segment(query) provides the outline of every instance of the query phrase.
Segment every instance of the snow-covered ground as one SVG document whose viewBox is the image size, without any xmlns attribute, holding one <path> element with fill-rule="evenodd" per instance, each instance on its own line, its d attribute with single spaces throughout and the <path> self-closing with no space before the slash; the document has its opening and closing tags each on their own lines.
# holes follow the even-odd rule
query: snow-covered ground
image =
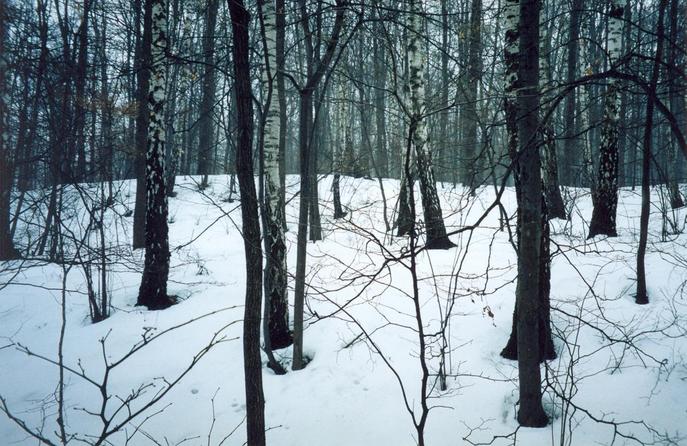
<svg viewBox="0 0 687 446">
<path fill-rule="evenodd" d="M 475 231 L 460 231 L 451 237 L 457 249 L 420 253 L 418 268 L 422 323 L 427 336 L 432 408 L 425 428 L 426 444 L 434 446 L 480 443 L 531 445 L 637 444 L 631 437 L 648 444 L 668 437 L 677 444 L 687 444 L 687 303 L 684 288 L 687 278 L 687 235 L 662 234 L 659 189 L 654 190 L 646 273 L 651 303 L 640 307 L 633 302 L 640 201 L 638 192 L 622 190 L 618 213 L 619 238 L 584 240 L 592 210 L 590 196 L 582 190 L 571 190 L 572 221 L 553 221 L 552 316 L 558 359 L 547 363 L 545 406 L 553 422 L 545 429 L 516 429 L 517 365 L 498 356 L 510 333 L 517 261 L 506 231 L 499 230 L 499 211 L 496 207 Z M 245 274 L 238 202 L 226 203 L 229 179 L 218 175 L 202 195 L 189 177 L 178 178 L 178 196 L 170 200 L 171 267 L 169 292 L 180 297 L 180 303 L 164 311 L 147 311 L 135 305 L 143 253 L 129 251 L 132 217 L 107 225 L 112 243 L 120 245 L 122 261 L 111 269 L 108 279 L 114 310 L 109 320 L 90 324 L 83 274 L 77 265 L 67 272 L 65 286 L 64 363 L 77 373 L 65 372 L 65 431 L 85 440 L 103 429 L 99 418 L 104 360 L 112 364 L 138 344 L 169 328 L 182 325 L 150 341 L 109 373 L 107 417 L 133 394 L 128 409 L 136 411 L 184 371 L 211 341 L 216 343 L 162 399 L 109 439 L 114 444 L 151 445 L 241 445 L 245 443 L 241 324 Z M 407 238 L 393 238 L 385 231 L 381 192 L 378 181 L 342 177 L 342 200 L 349 212 L 345 221 L 333 222 L 329 176 L 319 181 L 324 241 L 309 244 L 305 350 L 312 360 L 304 370 L 276 377 L 267 367 L 263 372 L 268 445 L 414 445 L 416 432 L 404 401 L 420 417 L 420 362 L 411 273 L 394 258 L 407 247 Z M 55 399 L 59 388 L 58 343 L 60 338 L 64 269 L 58 265 L 27 261 L 0 265 L 0 298 L 0 393 L 8 409 L 29 428 L 58 443 Z M 446 184 L 440 191 L 448 231 L 459 231 L 479 218 L 496 196 L 488 187 L 471 200 L 458 188 Z M 37 444 L 17 424 L 0 415 L 0 444 Z M 294 272 L 298 196 L 287 203 L 289 271 Z M 384 180 L 390 222 L 398 190 L 398 181 Z M 121 214 L 134 204 L 130 183 L 120 184 Z M 436 377 L 443 345 L 448 389 L 442 392 Z M 509 188 L 501 199 L 509 212 L 514 211 L 514 192 Z M 683 210 L 668 215 L 683 230 L 687 213 Z M 298 191 L 297 177 L 287 177 L 289 199 Z M 448 313 L 445 343 L 438 333 Z M 288 364 L 291 349 L 285 349 L 278 354 Z M 127 414 L 123 409 L 114 422 Z"/>
</svg>

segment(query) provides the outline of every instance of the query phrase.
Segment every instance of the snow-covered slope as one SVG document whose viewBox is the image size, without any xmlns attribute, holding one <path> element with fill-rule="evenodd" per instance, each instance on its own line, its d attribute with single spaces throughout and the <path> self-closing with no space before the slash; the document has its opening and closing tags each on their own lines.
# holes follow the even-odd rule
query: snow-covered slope
<svg viewBox="0 0 687 446">
<path fill-rule="evenodd" d="M 662 235 L 659 190 L 654 191 L 647 270 L 651 304 L 639 307 L 633 303 L 635 256 L 638 236 L 640 198 L 636 192 L 622 190 L 618 214 L 619 238 L 585 240 L 592 202 L 584 190 L 569 190 L 573 220 L 553 222 L 552 316 L 558 359 L 547 364 L 545 404 L 553 422 L 545 429 L 516 429 L 517 365 L 498 356 L 510 333 L 516 274 L 514 252 L 506 230 L 500 230 L 500 211 L 496 207 L 475 231 L 464 230 L 494 201 L 495 190 L 487 188 L 470 200 L 460 187 L 445 185 L 440 191 L 447 228 L 458 247 L 448 251 L 423 252 L 417 257 L 422 321 L 427 338 L 432 408 L 426 427 L 426 445 L 459 445 L 496 440 L 494 444 L 543 445 L 590 445 L 635 443 L 625 435 L 650 443 L 667 435 L 679 444 L 687 444 L 687 312 L 684 287 L 687 280 L 687 235 Z M 180 304 L 156 313 L 135 306 L 142 253 L 124 249 L 130 240 L 132 217 L 107 225 L 113 245 L 121 246 L 121 261 L 112 267 L 108 280 L 114 308 L 111 318 L 93 325 L 89 321 L 83 274 L 76 265 L 66 274 L 64 361 L 75 373 L 65 372 L 65 429 L 83 439 L 100 433 L 100 404 L 99 388 L 107 361 L 112 364 L 143 340 L 174 326 L 182 325 L 152 340 L 109 374 L 107 417 L 133 392 L 130 410 L 136 410 L 181 374 L 210 341 L 216 343 L 163 399 L 109 439 L 113 445 L 133 444 L 243 445 L 245 415 L 240 334 L 245 275 L 238 202 L 227 203 L 228 177 L 213 177 L 211 188 L 200 194 L 189 177 L 178 179 L 178 196 L 170 200 L 172 262 L 169 291 L 180 297 Z M 320 181 L 324 241 L 309 244 L 305 352 L 313 359 L 306 369 L 279 377 L 264 368 L 267 438 L 270 445 L 413 445 L 416 432 L 404 401 L 419 417 L 421 372 L 411 274 L 396 258 L 407 246 L 407 238 L 393 238 L 385 229 L 381 192 L 378 181 L 342 178 L 342 199 L 349 212 L 344 221 L 332 221 L 330 176 Z M 57 361 L 65 268 L 33 261 L 0 264 L 0 299 L 0 393 L 10 411 L 28 427 L 58 443 L 55 400 L 59 379 L 58 367 L 44 359 Z M 17 424 L 0 415 L 0 444 L 37 444 Z M 295 271 L 297 196 L 287 203 L 289 271 Z M 391 223 L 399 182 L 385 179 L 384 188 Z M 133 204 L 132 184 L 122 182 L 120 214 Z M 443 348 L 449 388 L 442 392 L 436 377 Z M 509 213 L 514 210 L 514 192 L 508 188 L 501 199 Z M 298 177 L 287 177 L 288 199 L 298 191 Z M 686 211 L 667 215 L 684 229 Z M 288 364 L 290 352 L 287 348 L 278 354 Z M 448 313 L 445 338 L 438 334 Z"/>
</svg>

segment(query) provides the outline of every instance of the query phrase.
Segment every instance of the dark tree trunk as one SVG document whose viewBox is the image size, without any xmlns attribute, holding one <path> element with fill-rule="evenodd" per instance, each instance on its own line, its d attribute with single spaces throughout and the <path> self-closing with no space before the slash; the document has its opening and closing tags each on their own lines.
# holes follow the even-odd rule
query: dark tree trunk
<svg viewBox="0 0 687 446">
<path fill-rule="evenodd" d="M 380 177 L 388 177 L 389 173 L 386 137 L 386 113 L 385 106 L 386 92 L 384 91 L 386 84 L 385 48 L 381 35 L 374 38 L 373 45 L 375 77 L 376 82 L 375 99 L 376 139 L 376 159 L 377 175 Z M 377 30 L 381 33 L 383 28 L 378 25 Z"/>
<path fill-rule="evenodd" d="M 685 56 L 679 45 L 685 42 L 685 35 L 684 30 L 680 28 L 679 19 L 684 18 L 685 8 L 678 8 L 678 0 L 671 0 L 669 17 L 670 31 L 668 42 L 670 46 L 668 57 L 668 73 L 670 110 L 676 117 L 681 124 L 681 129 L 683 133 L 687 130 L 685 111 L 685 97 L 683 93 L 685 89 L 685 83 L 678 67 L 684 67 Z M 682 178 L 685 162 L 685 158 L 681 153 L 674 138 L 671 138 L 668 149 L 668 186 L 671 208 L 675 209 L 686 206 L 678 185 Z"/>
<path fill-rule="evenodd" d="M 167 218 L 168 214 L 167 197 L 165 186 L 165 168 L 164 164 L 165 148 L 165 132 L 164 113 L 166 97 L 165 82 L 166 75 L 167 27 L 167 9 L 166 0 L 151 0 L 151 78 L 148 101 L 150 111 L 146 159 L 146 198 L 145 231 L 145 264 L 137 304 L 145 306 L 149 309 L 164 309 L 175 302 L 167 293 L 167 282 L 169 271 L 169 247 Z"/>
<path fill-rule="evenodd" d="M 142 36 L 137 37 L 136 56 L 136 66 L 138 85 L 135 145 L 136 161 L 135 165 L 136 171 L 136 190 L 133 229 L 133 248 L 136 249 L 145 247 L 146 199 L 146 159 L 148 132 L 149 111 L 147 102 L 150 76 L 152 29 L 152 0 L 136 0 L 135 9 L 137 17 L 141 8 L 141 2 L 143 2 L 143 29 Z M 140 25 L 139 20 L 136 20 L 137 31 Z"/>
<path fill-rule="evenodd" d="M 469 189 L 471 195 L 475 195 L 476 189 L 479 185 L 478 170 L 479 163 L 477 159 L 479 154 L 477 132 L 478 119 L 477 110 L 477 88 L 479 79 L 482 75 L 481 50 L 481 22 L 482 4 L 481 0 L 471 0 L 471 6 L 470 23 L 468 35 L 469 40 L 467 78 L 464 89 L 464 97 L 465 103 L 461 113 L 462 133 L 462 142 L 464 149 L 464 160 L 462 180 L 464 185 Z"/>
<path fill-rule="evenodd" d="M 73 159 L 76 159 L 76 171 L 70 172 L 70 179 L 75 182 L 80 181 L 86 178 L 86 152 L 85 148 L 86 138 L 85 128 L 86 118 L 86 101 L 85 94 L 87 77 L 88 59 L 88 40 L 89 16 L 91 4 L 91 0 L 83 0 L 83 11 L 81 23 L 78 30 L 79 40 L 79 44 L 78 57 L 75 76 L 75 91 L 74 112 L 74 126 L 73 130 L 75 143 L 74 147 L 75 151 L 70 158 L 70 167 Z"/>
<path fill-rule="evenodd" d="M 641 190 L 642 194 L 640 221 L 640 236 L 637 254 L 637 286 L 635 300 L 637 304 L 647 304 L 649 300 L 646 284 L 645 257 L 648 238 L 648 228 L 650 209 L 650 181 L 652 150 L 652 133 L 654 122 L 654 113 L 656 97 L 656 92 L 660 71 L 664 42 L 664 12 L 669 0 L 661 0 L 659 4 L 659 10 L 657 30 L 657 46 L 649 88 L 646 109 L 646 117 L 643 141 L 642 178 Z"/>
<path fill-rule="evenodd" d="M 562 162 L 563 166 L 561 178 L 562 183 L 566 185 L 575 185 L 577 173 L 577 166 L 579 163 L 579 147 L 576 122 L 577 102 L 576 92 L 573 90 L 568 93 L 565 104 L 564 117 L 565 121 L 564 126 L 564 140 L 562 156 Z M 582 0 L 572 0 L 570 15 L 569 33 L 569 37 L 567 45 L 567 83 L 573 83 L 577 76 L 580 20 L 584 2 Z"/>
<path fill-rule="evenodd" d="M 555 138 L 553 126 L 548 123 L 544 123 L 542 130 L 543 143 L 542 152 L 542 157 L 544 182 L 543 183 L 546 205 L 548 210 L 547 215 L 548 220 L 556 218 L 563 219 L 567 219 L 564 202 L 561 195 L 558 177 L 557 157 L 556 152 Z"/>
<path fill-rule="evenodd" d="M 18 258 L 20 253 L 14 247 L 11 233 L 10 214 L 10 203 L 14 174 L 14 164 L 11 158 L 9 147 L 10 142 L 8 125 L 9 121 L 8 87 L 6 77 L 8 65 L 6 59 L 5 45 L 8 32 L 9 12 L 7 8 L 7 3 L 3 0 L 0 4 L 0 261 Z"/>
<path fill-rule="evenodd" d="M 200 106 L 199 133 L 198 166 L 198 174 L 202 176 L 200 187 L 201 190 L 208 186 L 208 175 L 214 172 L 212 170 L 214 147 L 213 141 L 214 131 L 214 123 L 213 112 L 215 100 L 215 71 L 214 62 L 215 40 L 215 29 L 218 4 L 218 0 L 208 0 L 207 5 L 206 13 L 205 33 L 203 37 L 204 73 L 202 84 L 202 97 Z"/>
<path fill-rule="evenodd" d="M 517 168 L 521 189 L 518 211 L 520 215 L 518 222 L 520 236 L 518 254 L 518 277 L 516 293 L 517 317 L 517 337 L 520 405 L 517 418 L 520 425 L 528 427 L 544 427 L 548 422 L 548 418 L 543 409 L 542 402 L 539 340 L 542 308 L 538 297 L 541 283 L 540 270 L 542 230 L 541 225 L 541 200 L 542 196 L 537 131 L 539 123 L 539 104 L 538 89 L 539 67 L 539 18 L 540 2 L 536 0 L 521 0 L 520 2 L 518 92 L 517 91 L 519 149 L 518 153 Z"/>
<path fill-rule="evenodd" d="M 564 203 L 560 191 L 556 145 L 553 117 L 549 116 L 547 120 L 541 123 L 542 146 L 540 152 L 542 160 L 542 174 L 544 193 L 548 219 L 558 218 L 563 219 L 567 219 Z M 543 40 L 543 52 L 541 60 L 542 64 L 541 71 L 544 78 L 545 89 L 553 86 L 553 75 L 550 62 L 551 52 L 551 42 L 552 36 L 549 28 L 549 30 Z M 548 94 L 544 99 L 547 103 L 551 102 Z M 543 116 L 545 113 L 539 113 Z"/>
<path fill-rule="evenodd" d="M 303 356 L 303 315 L 305 292 L 305 271 L 307 255 L 307 237 L 310 187 L 309 174 L 310 164 L 308 143 L 310 127 L 309 123 L 312 109 L 312 92 L 302 91 L 300 97 L 299 131 L 300 149 L 300 180 L 299 214 L 297 240 L 297 252 L 296 275 L 294 297 L 294 325 L 293 346 L 294 350 L 292 366 L 294 370 L 302 369 L 306 365 Z"/>
<path fill-rule="evenodd" d="M 238 135 L 236 166 L 240 190 L 243 234 L 246 263 L 246 288 L 243 335 L 244 371 L 246 398 L 247 444 L 253 446 L 265 446 L 264 398 L 262 383 L 262 366 L 260 348 L 260 324 L 262 277 L 262 256 L 258 210 L 258 204 L 254 180 L 252 154 L 253 114 L 249 59 L 249 40 L 248 33 L 250 17 L 241 0 L 228 0 L 232 20 L 233 38 L 233 62 L 236 84 Z"/>
<path fill-rule="evenodd" d="M 344 18 L 344 10 L 341 0 L 337 0 L 335 9 L 336 15 L 331 34 L 326 40 L 327 48 L 323 57 L 316 66 L 308 65 L 308 75 L 305 85 L 299 90 L 300 100 L 299 127 L 300 179 L 301 190 L 300 195 L 297 247 L 297 259 L 294 298 L 293 371 L 305 368 L 306 360 L 303 356 L 303 314 L 305 294 L 305 266 L 307 255 L 307 240 L 308 216 L 311 191 L 310 190 L 311 183 L 310 175 L 316 175 L 316 172 L 311 172 L 310 147 L 312 126 L 313 94 L 316 87 L 329 68 L 338 45 Z M 306 6 L 304 0 L 299 3 L 302 14 L 302 25 L 306 39 L 306 52 L 312 53 L 313 47 L 312 38 L 309 27 Z M 312 54 L 307 58 L 312 61 Z"/>
</svg>

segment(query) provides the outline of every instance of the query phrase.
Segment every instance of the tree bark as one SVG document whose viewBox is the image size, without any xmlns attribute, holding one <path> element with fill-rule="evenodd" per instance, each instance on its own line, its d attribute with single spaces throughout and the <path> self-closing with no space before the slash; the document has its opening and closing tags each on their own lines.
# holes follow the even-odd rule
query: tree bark
<svg viewBox="0 0 687 446">
<path fill-rule="evenodd" d="M 447 235 L 444 223 L 432 165 L 431 153 L 428 142 L 428 134 L 426 124 L 425 79 L 425 54 L 421 47 L 421 37 L 424 33 L 422 8 L 419 0 L 411 0 L 409 22 L 409 39 L 407 48 L 409 64 L 409 103 L 410 121 L 409 132 L 417 159 L 417 173 L 420 184 L 424 218 L 427 239 L 426 244 L 426 249 L 448 249 L 455 246 L 450 240 Z M 412 194 L 412 190 L 408 189 L 407 193 Z"/>
<path fill-rule="evenodd" d="M 468 65 L 464 91 L 464 97 L 465 103 L 461 114 L 462 132 L 462 144 L 464 149 L 462 182 L 473 196 L 480 182 L 478 175 L 478 162 L 477 158 L 480 151 L 478 147 L 477 128 L 478 121 L 477 108 L 477 92 L 478 80 L 482 76 L 481 47 L 481 20 L 482 4 L 481 0 L 472 0 L 471 5 L 470 23 L 468 33 L 469 46 L 468 53 Z"/>
<path fill-rule="evenodd" d="M 136 0 L 135 9 L 138 16 L 143 1 L 143 31 L 141 37 L 137 36 L 136 55 L 136 66 L 138 86 L 135 145 L 136 161 L 136 190 L 133 229 L 133 248 L 136 249 L 145 247 L 146 199 L 146 161 L 149 113 L 147 101 L 150 78 L 152 28 L 152 0 Z M 139 26 L 139 20 L 136 20 L 137 31 Z"/>
<path fill-rule="evenodd" d="M 566 100 L 564 112 L 564 140 L 562 156 L 563 166 L 561 180 L 563 184 L 570 186 L 576 185 L 577 167 L 580 158 L 578 154 L 579 147 L 577 134 L 576 117 L 577 108 L 576 103 L 576 93 L 573 89 L 568 95 Z M 567 47 L 567 83 L 573 83 L 577 77 L 580 22 L 580 18 L 584 4 L 583 0 L 572 0 L 572 4 L 570 13 L 569 36 Z"/>
<path fill-rule="evenodd" d="M 616 223 L 616 214 L 618 198 L 618 105 L 618 83 L 617 79 L 610 79 L 606 94 L 605 110 L 602 128 L 599 166 L 593 203 L 593 212 L 588 237 L 589 239 L 601 234 L 611 237 L 617 236 Z M 612 0 L 609 16 L 607 44 L 610 66 L 614 67 L 619 60 L 621 48 L 624 8 L 620 0 Z"/>
<path fill-rule="evenodd" d="M 504 64 L 506 68 L 505 77 L 506 83 L 504 105 L 506 120 L 508 151 L 514 167 L 513 173 L 518 209 L 521 209 L 522 194 L 521 177 L 518 165 L 518 112 L 516 92 L 519 85 L 518 81 L 519 51 L 519 0 L 509 0 L 506 4 L 504 11 L 504 29 L 505 33 Z M 539 271 L 540 276 L 538 297 L 540 308 L 538 319 L 539 361 L 554 359 L 556 356 L 551 335 L 549 307 L 550 289 L 550 263 L 549 230 L 546 196 L 542 196 L 541 203 L 542 208 L 541 223 L 542 235 L 540 244 Z M 516 290 L 516 302 L 513 315 L 512 330 L 508 341 L 501 353 L 502 357 L 513 360 L 518 360 L 518 328 L 519 314 Z M 516 230 L 518 253 L 520 252 L 521 226 L 522 213 L 518 211 Z"/>
<path fill-rule="evenodd" d="M 521 197 L 518 211 L 521 215 L 518 221 L 520 237 L 518 255 L 518 277 L 516 293 L 516 304 L 518 308 L 517 333 L 519 389 L 520 405 L 517 418 L 520 425 L 528 427 L 543 427 L 549 422 L 542 405 L 539 336 L 540 315 L 541 311 L 539 298 L 540 270 L 542 230 L 541 225 L 541 191 L 540 163 L 537 136 L 539 105 L 538 89 L 539 67 L 539 16 L 540 4 L 539 0 L 520 0 L 518 93 L 517 94 L 518 114 L 518 135 L 519 139 L 517 167 L 521 189 Z"/>
<path fill-rule="evenodd" d="M 241 0 L 227 0 L 232 20 L 233 38 L 233 63 L 236 86 L 238 133 L 236 164 L 241 198 L 242 223 L 246 265 L 246 288 L 243 333 L 244 371 L 246 399 L 247 444 L 253 446 L 265 446 L 264 398 L 262 383 L 262 367 L 260 351 L 260 322 L 262 279 L 262 256 L 257 199 L 254 180 L 252 157 L 253 113 L 249 58 L 249 38 L 248 33 L 250 17 Z"/>
<path fill-rule="evenodd" d="M 683 134 L 687 128 L 685 121 L 685 95 L 681 93 L 685 91 L 685 84 L 678 67 L 684 67 L 684 52 L 680 50 L 680 42 L 685 42 L 685 35 L 684 30 L 680 28 L 679 19 L 683 18 L 685 8 L 678 8 L 678 0 L 671 0 L 669 17 L 670 23 L 668 64 L 669 102 L 671 111 L 679 120 Z M 674 138 L 671 138 L 668 150 L 668 188 L 670 196 L 671 209 L 676 209 L 685 206 L 684 200 L 679 188 L 679 182 L 682 178 L 684 167 L 685 159 L 678 148 Z"/>
<path fill-rule="evenodd" d="M 270 349 L 281 349 L 291 344 L 292 340 L 289 325 L 287 282 L 286 246 L 282 220 L 284 203 L 281 198 L 284 194 L 281 188 L 281 162 L 279 150 L 280 126 L 279 85 L 276 81 L 277 67 L 276 44 L 276 10 L 274 0 L 261 0 L 263 39 L 265 49 L 265 66 L 263 81 L 268 98 L 264 129 L 264 177 L 265 191 L 266 245 L 269 254 L 266 259 L 265 277 L 266 291 L 265 301 L 267 330 L 266 336 Z"/>
<path fill-rule="evenodd" d="M 214 121 L 213 112 L 215 100 L 215 69 L 214 65 L 215 39 L 215 29 L 218 4 L 218 0 L 207 1 L 205 31 L 203 38 L 204 70 L 202 85 L 202 97 L 200 106 L 199 133 L 198 166 L 198 174 L 202 176 L 199 188 L 204 190 L 208 185 L 208 175 L 213 173 L 212 165 L 214 161 L 213 157 L 214 149 Z"/>
<path fill-rule="evenodd" d="M 329 68 L 338 45 L 344 18 L 343 0 L 336 0 L 334 24 L 330 36 L 326 39 L 327 47 L 323 57 L 316 66 L 309 66 L 305 85 L 299 90 L 300 100 L 299 127 L 300 178 L 300 195 L 297 243 L 297 259 L 294 298 L 293 371 L 305 368 L 306 360 L 303 355 L 303 313 L 305 294 L 305 270 L 307 254 L 307 241 L 308 215 L 310 199 L 311 174 L 317 174 L 310 171 L 310 148 L 312 125 L 313 97 L 314 90 Z M 312 37 L 310 33 L 305 2 L 301 0 L 302 22 L 306 38 L 306 51 L 310 52 L 312 48 L 312 41 L 308 42 Z"/>
<path fill-rule="evenodd" d="M 652 150 L 652 136 L 656 93 L 663 53 L 664 41 L 664 15 L 668 0 L 660 0 L 657 30 L 657 42 L 656 51 L 647 99 L 646 114 L 643 142 L 642 177 L 641 191 L 640 236 L 637 254 L 637 285 L 635 299 L 636 304 L 648 304 L 649 300 L 646 283 L 645 258 L 648 236 L 648 228 L 650 209 L 650 181 Z"/>
<path fill-rule="evenodd" d="M 10 205 L 14 174 L 14 166 L 9 147 L 10 142 L 9 121 L 9 96 L 6 76 L 8 67 L 7 54 L 5 46 L 8 35 L 9 14 L 7 1 L 0 0 L 0 260 L 7 260 L 19 258 L 19 252 L 15 249 L 11 233 L 10 214 Z"/>
<path fill-rule="evenodd" d="M 166 71 L 167 31 L 167 7 L 166 0 L 151 0 L 151 78 L 148 99 L 150 112 L 146 158 L 146 203 L 145 226 L 145 261 L 143 275 L 139 291 L 137 305 L 144 305 L 149 309 L 162 309 L 170 306 L 175 302 L 167 293 L 167 283 L 169 268 L 168 211 L 167 196 L 165 186 L 165 131 Z"/>
</svg>

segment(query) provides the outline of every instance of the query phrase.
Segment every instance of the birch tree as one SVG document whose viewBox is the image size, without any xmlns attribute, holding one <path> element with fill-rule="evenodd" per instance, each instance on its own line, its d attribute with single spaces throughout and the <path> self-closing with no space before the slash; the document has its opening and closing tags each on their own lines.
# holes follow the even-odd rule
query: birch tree
<svg viewBox="0 0 687 446">
<path fill-rule="evenodd" d="M 151 0 L 151 35 L 152 39 L 151 56 L 152 65 L 148 101 L 150 111 L 146 157 L 146 203 L 145 226 L 145 261 L 142 281 L 140 286 L 137 304 L 144 305 L 150 309 L 164 309 L 175 302 L 167 293 L 167 283 L 169 268 L 168 211 L 167 195 L 165 188 L 165 126 L 166 76 L 167 26 L 167 0 Z"/>
<path fill-rule="evenodd" d="M 604 116 L 601 133 L 600 158 L 596 183 L 593 200 L 594 207 L 589 232 L 588 239 L 601 234 L 613 237 L 617 235 L 616 226 L 616 214 L 618 198 L 618 113 L 619 99 L 618 90 L 619 84 L 617 79 L 611 79 L 606 92 Z M 614 69 L 619 60 L 621 48 L 624 10 L 621 0 L 611 0 L 608 24 L 607 48 L 610 65 Z"/>
<path fill-rule="evenodd" d="M 518 121 L 519 112 L 518 99 L 519 77 L 518 68 L 520 64 L 519 29 L 520 13 L 518 0 L 508 0 L 505 5 L 503 13 L 504 19 L 504 63 L 505 67 L 504 108 L 505 113 L 508 150 L 513 166 L 513 173 L 518 210 L 516 228 L 518 258 L 531 253 L 525 253 L 521 244 L 523 225 L 522 219 L 525 213 L 520 210 L 525 206 L 523 193 L 521 168 L 519 161 L 521 154 Z M 550 261 L 549 228 L 546 197 L 543 193 L 540 202 L 540 226 L 541 234 L 539 246 L 538 267 L 539 280 L 536 292 L 531 288 L 529 298 L 536 300 L 537 320 L 538 362 L 556 358 L 551 332 L 549 304 L 550 286 Z M 520 288 L 517 288 L 511 333 L 506 345 L 500 354 L 507 359 L 518 360 L 520 344 L 519 326 L 520 316 Z"/>
<path fill-rule="evenodd" d="M 287 278 L 286 249 L 283 218 L 284 196 L 281 183 L 281 155 L 279 149 L 280 127 L 279 84 L 276 80 L 277 66 L 276 39 L 276 12 L 274 0 L 262 0 L 261 4 L 264 48 L 265 52 L 265 69 L 263 73 L 263 84 L 268 95 L 264 128 L 264 165 L 266 230 L 268 254 L 266 261 L 265 277 L 266 291 L 265 301 L 266 347 L 274 349 L 283 348 L 291 344 L 291 335 L 289 330 Z"/>
<path fill-rule="evenodd" d="M 408 43 L 407 47 L 408 65 L 408 100 L 406 106 L 410 121 L 408 142 L 414 149 L 417 165 L 417 173 L 420 184 L 423 212 L 427 237 L 426 245 L 427 249 L 447 249 L 455 246 L 448 238 L 444 223 L 433 170 L 426 123 L 425 78 L 425 54 L 422 47 L 422 36 L 424 32 L 422 4 L 421 0 L 411 0 L 408 27 Z M 407 187 L 406 198 L 412 193 L 412 179 L 401 183 Z"/>
</svg>

